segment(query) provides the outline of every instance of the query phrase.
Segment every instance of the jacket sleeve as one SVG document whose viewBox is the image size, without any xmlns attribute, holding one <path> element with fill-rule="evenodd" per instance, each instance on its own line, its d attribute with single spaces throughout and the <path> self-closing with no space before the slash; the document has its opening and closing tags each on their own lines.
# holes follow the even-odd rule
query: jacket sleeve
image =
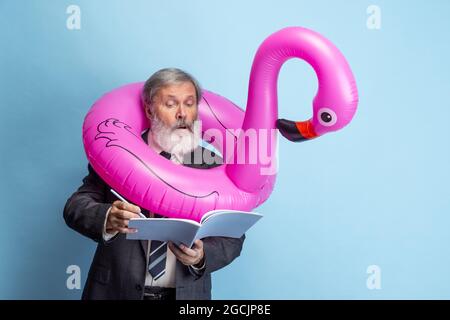
<svg viewBox="0 0 450 320">
<path fill-rule="evenodd" d="M 209 237 L 202 239 L 204 247 L 205 264 L 205 268 L 200 271 L 202 272 L 193 272 L 193 269 L 191 272 L 196 278 L 200 278 L 203 275 L 207 273 L 211 273 L 220 269 L 228 265 L 236 258 L 240 255 L 243 245 L 245 238 L 245 234 L 240 238 L 218 237 Z"/>
<path fill-rule="evenodd" d="M 65 206 L 63 215 L 67 225 L 71 228 L 83 235 L 97 242 L 102 241 L 103 243 L 103 229 L 107 212 L 111 205 L 111 204 L 105 202 L 105 193 L 107 189 L 107 185 L 97 174 L 89 164 L 88 166 L 89 174 L 83 179 L 83 183 L 78 189 L 67 201 Z"/>
</svg>

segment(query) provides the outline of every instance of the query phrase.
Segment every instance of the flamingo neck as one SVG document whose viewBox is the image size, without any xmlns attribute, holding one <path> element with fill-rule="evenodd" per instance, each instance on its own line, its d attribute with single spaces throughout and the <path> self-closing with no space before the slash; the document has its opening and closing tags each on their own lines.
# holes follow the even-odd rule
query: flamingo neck
<svg viewBox="0 0 450 320">
<path fill-rule="evenodd" d="M 312 66 L 316 73 L 319 81 L 319 91 L 325 91 L 327 86 L 339 80 L 330 70 L 334 69 L 329 67 L 340 59 L 333 46 L 330 42 L 313 31 L 299 27 L 290 27 L 281 30 L 268 37 L 259 47 L 254 59 L 250 76 L 247 105 L 242 127 L 244 133 L 251 129 L 260 129 L 275 130 L 278 117 L 277 83 L 279 72 L 283 64 L 288 60 L 296 57 L 304 60 Z M 227 164 L 227 173 L 230 179 L 242 189 L 250 192 L 261 189 L 268 180 L 268 176 L 263 174 L 263 168 L 268 165 L 263 163 L 259 157 L 255 164 Z M 262 145 L 270 148 L 269 152 L 272 158 L 272 162 L 276 162 L 275 155 L 276 146 L 271 139 L 271 133 L 258 138 L 258 149 Z M 247 143 L 243 148 L 234 153 L 244 152 L 249 153 L 249 147 Z M 262 153 L 258 150 L 258 154 Z"/>
<path fill-rule="evenodd" d="M 303 60 L 310 64 L 316 72 L 319 82 L 319 91 L 326 91 L 326 86 L 324 84 L 337 81 L 336 72 L 330 72 L 340 64 L 335 64 L 340 58 L 332 48 L 335 48 L 330 42 L 313 31 L 299 27 L 287 27 L 271 35 L 262 43 L 257 52 L 252 66 L 249 83 L 248 97 L 245 117 L 242 128 L 244 129 L 253 128 L 275 128 L 275 122 L 278 118 L 278 109 L 277 86 L 279 72 L 283 64 L 288 60 L 292 58 L 298 58 Z M 334 65 L 332 69 L 326 66 Z"/>
</svg>

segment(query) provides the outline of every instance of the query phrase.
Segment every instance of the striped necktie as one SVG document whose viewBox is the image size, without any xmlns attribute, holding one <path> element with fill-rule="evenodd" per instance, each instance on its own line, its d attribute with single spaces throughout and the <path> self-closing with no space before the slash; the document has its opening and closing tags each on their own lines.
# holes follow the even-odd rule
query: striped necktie
<svg viewBox="0 0 450 320">
<path fill-rule="evenodd" d="M 156 240 L 151 240 L 149 259 L 148 270 L 150 274 L 153 278 L 153 280 L 156 280 L 163 276 L 165 272 L 167 253 L 167 242 L 160 241 Z M 161 151 L 160 155 L 170 160 L 171 154 L 165 151 Z M 164 218 L 157 214 L 153 214 L 155 218 Z"/>
<path fill-rule="evenodd" d="M 156 240 L 151 240 L 151 241 L 148 270 L 154 281 L 158 279 L 164 275 L 166 266 L 167 250 L 167 242 L 160 241 Z"/>
</svg>

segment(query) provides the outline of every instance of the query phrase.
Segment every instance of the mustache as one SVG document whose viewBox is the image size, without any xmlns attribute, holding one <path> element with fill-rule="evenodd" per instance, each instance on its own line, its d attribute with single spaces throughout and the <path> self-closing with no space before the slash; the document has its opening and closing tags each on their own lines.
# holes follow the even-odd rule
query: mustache
<svg viewBox="0 0 450 320">
<path fill-rule="evenodd" d="M 187 121 L 184 119 L 178 119 L 175 124 L 173 124 L 171 128 L 172 130 L 173 131 L 177 129 L 187 129 L 193 132 L 193 121 Z"/>
</svg>

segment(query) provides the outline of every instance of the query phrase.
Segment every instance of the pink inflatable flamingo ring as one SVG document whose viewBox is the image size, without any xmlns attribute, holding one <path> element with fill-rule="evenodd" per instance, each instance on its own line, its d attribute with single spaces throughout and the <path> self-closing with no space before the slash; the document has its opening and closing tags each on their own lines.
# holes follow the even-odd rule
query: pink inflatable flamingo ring
<svg viewBox="0 0 450 320">
<path fill-rule="evenodd" d="M 244 111 L 229 100 L 205 89 L 198 105 L 199 119 L 202 125 L 202 138 L 211 144 L 221 153 L 225 164 L 204 170 L 174 164 L 148 147 L 141 137 L 141 133 L 148 128 L 148 120 L 144 115 L 141 97 L 143 82 L 129 84 L 110 91 L 97 100 L 86 115 L 83 125 L 83 143 L 88 160 L 94 169 L 106 183 L 130 201 L 141 207 L 168 217 L 189 219 L 199 221 L 206 212 L 221 209 L 251 211 L 268 199 L 274 187 L 277 170 L 267 170 L 276 163 L 275 157 L 276 141 L 271 134 L 256 135 L 256 152 L 270 155 L 269 163 L 266 157 L 257 157 L 251 161 L 238 161 L 241 154 L 250 155 L 250 144 L 239 144 L 240 139 L 250 129 L 277 133 L 277 128 L 284 137 L 292 141 L 305 141 L 342 128 L 348 124 L 356 112 L 358 97 L 355 80 L 346 59 L 332 43 L 316 32 L 300 27 L 288 27 L 272 34 L 261 44 L 255 56 L 250 75 L 247 105 Z M 297 122 L 278 118 L 277 93 L 277 81 L 279 72 L 284 62 L 291 58 L 301 58 L 312 66 L 318 78 L 318 91 L 313 101 L 313 114 L 311 119 Z M 220 137 L 232 136 L 232 148 L 224 148 Z"/>
</svg>

